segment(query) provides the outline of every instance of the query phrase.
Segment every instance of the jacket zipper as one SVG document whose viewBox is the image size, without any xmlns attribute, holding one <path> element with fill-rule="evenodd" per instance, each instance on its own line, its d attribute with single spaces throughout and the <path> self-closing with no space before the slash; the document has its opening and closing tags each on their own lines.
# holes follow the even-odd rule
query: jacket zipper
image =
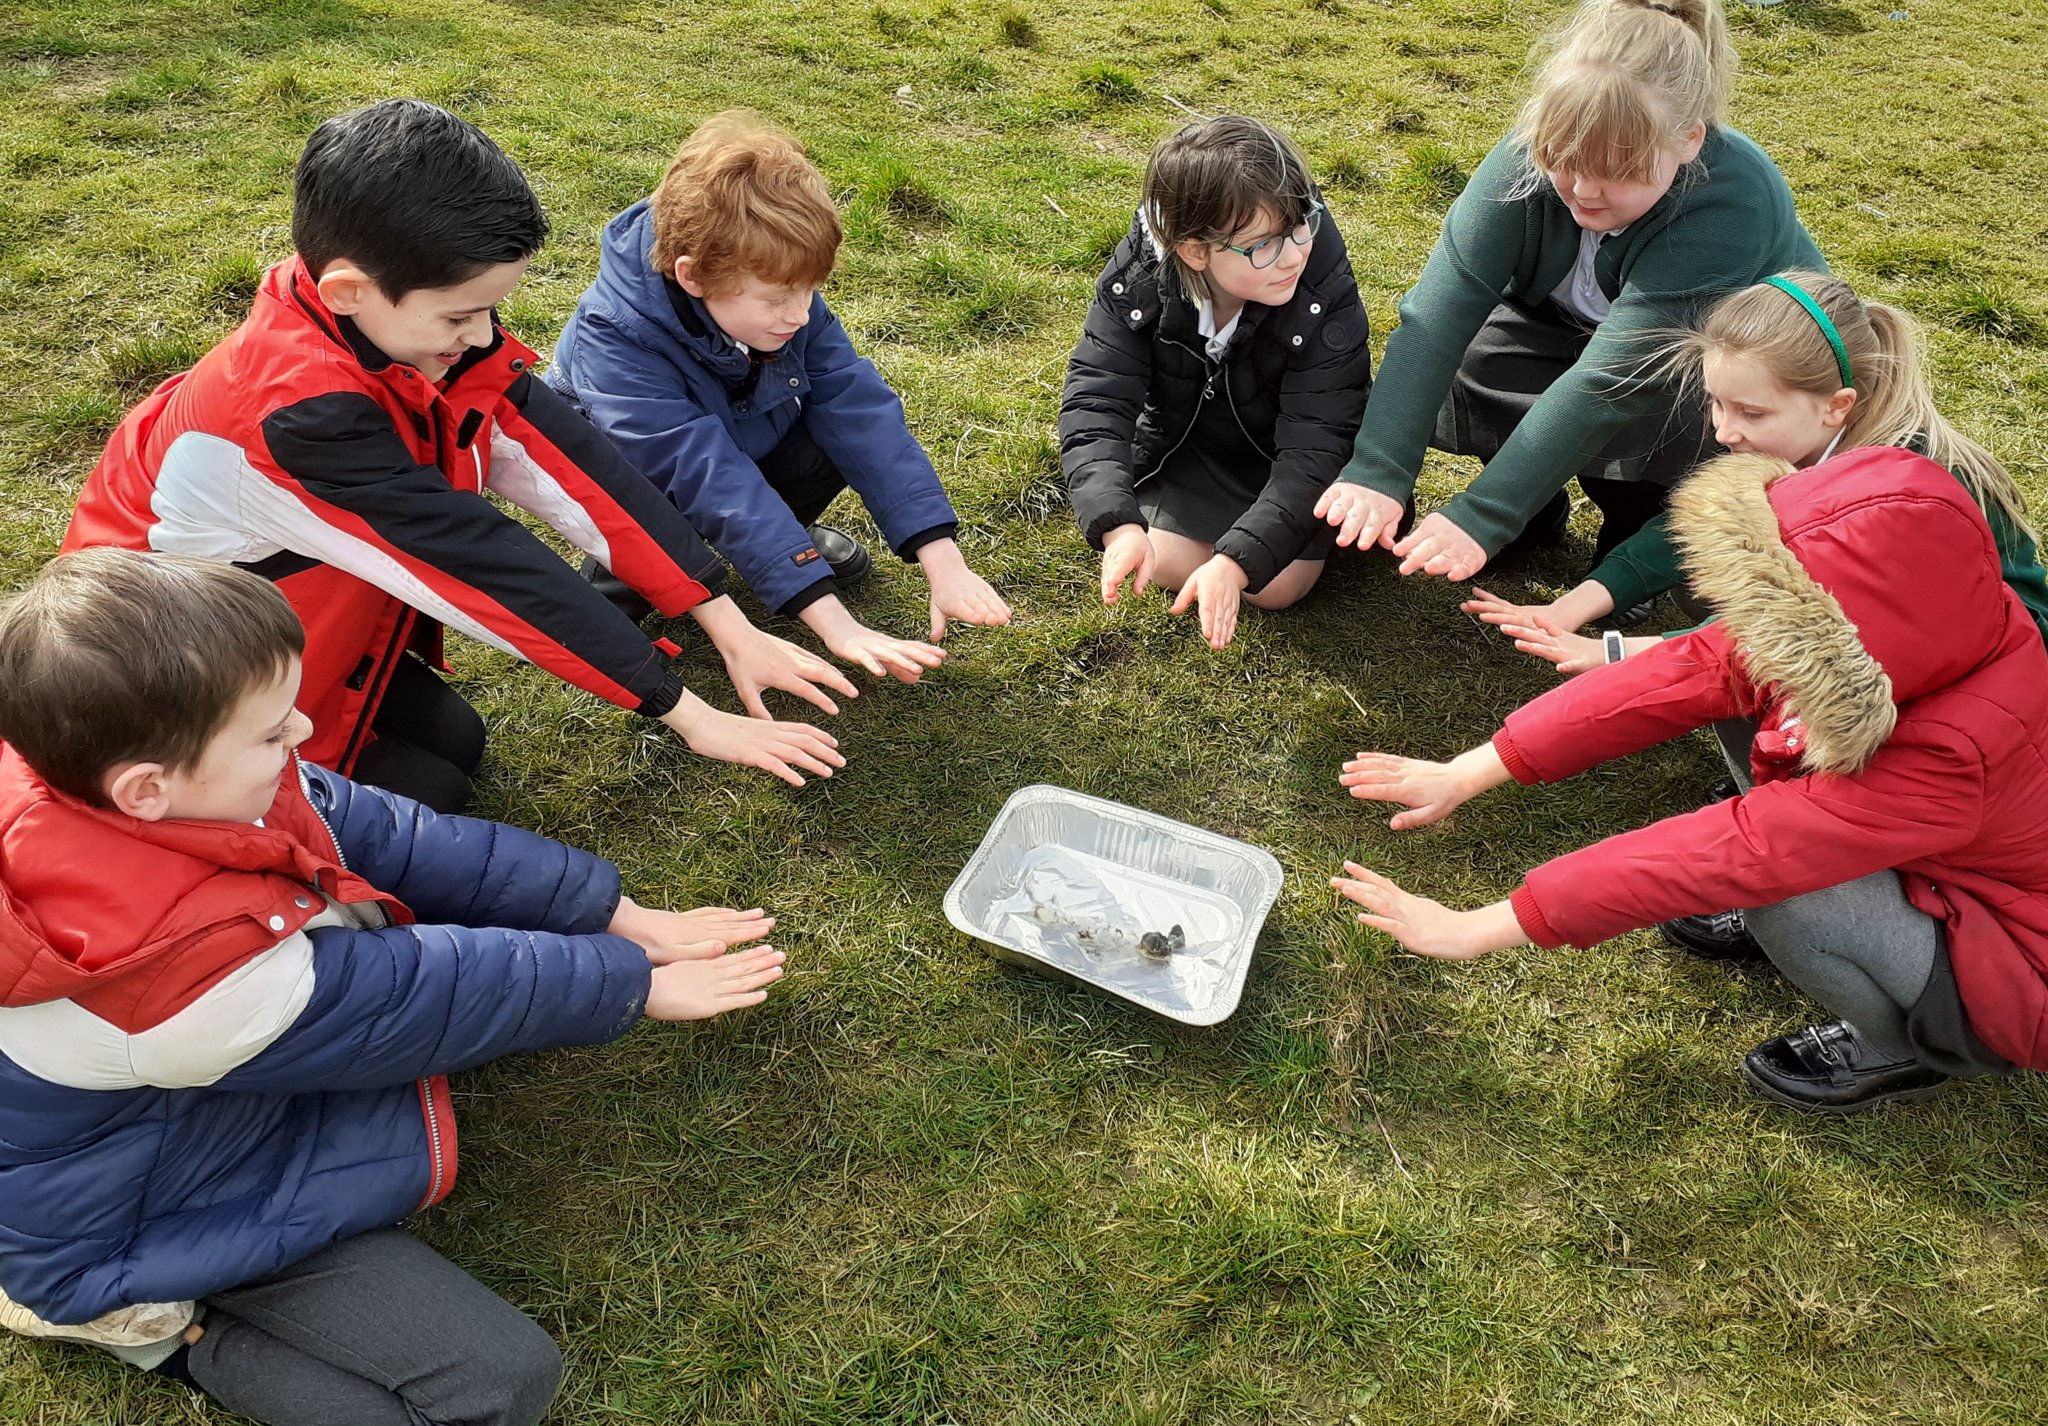
<svg viewBox="0 0 2048 1426">
<path fill-rule="evenodd" d="M 421 1211 L 434 1204 L 446 1192 L 447 1166 L 439 1109 L 435 1101 L 435 1077 L 421 1077 L 416 1082 L 427 1134 L 430 1163 L 430 1177 L 427 1191 L 415 1211 Z M 338 865 L 348 871 L 345 854 L 331 824 L 313 798 L 303 763 L 295 760 L 297 775 L 307 804 L 327 834 Z"/>
<path fill-rule="evenodd" d="M 1226 401 L 1240 432 L 1255 451 L 1268 462 L 1277 461 L 1277 456 L 1269 451 L 1258 441 L 1250 436 L 1249 432 L 1243 425 L 1240 411 L 1235 402 L 1234 394 L 1231 389 L 1229 367 L 1223 364 L 1221 373 L 1223 378 Z"/>
<path fill-rule="evenodd" d="M 294 763 L 301 789 L 307 805 L 328 835 L 337 863 L 345 872 L 349 868 L 337 836 L 324 814 L 312 797 L 309 779 L 306 775 L 303 762 L 294 753 Z"/>
<path fill-rule="evenodd" d="M 430 1179 L 426 1193 L 415 1211 L 421 1211 L 433 1205 L 445 1192 L 446 1160 L 441 1135 L 439 1112 L 435 1102 L 434 1084 L 432 1078 L 422 1078 L 417 1082 L 427 1133 L 430 1161 Z"/>
<path fill-rule="evenodd" d="M 1222 368 L 1220 363 L 1214 362 L 1204 352 L 1198 353 L 1184 343 L 1172 340 L 1171 344 L 1198 356 L 1208 373 L 1202 393 L 1186 427 L 1175 443 L 1159 456 L 1150 470 L 1133 481 L 1133 488 L 1156 475 L 1163 470 L 1167 460 L 1183 446 L 1198 422 L 1202 408 L 1214 393 L 1217 375 Z"/>
</svg>

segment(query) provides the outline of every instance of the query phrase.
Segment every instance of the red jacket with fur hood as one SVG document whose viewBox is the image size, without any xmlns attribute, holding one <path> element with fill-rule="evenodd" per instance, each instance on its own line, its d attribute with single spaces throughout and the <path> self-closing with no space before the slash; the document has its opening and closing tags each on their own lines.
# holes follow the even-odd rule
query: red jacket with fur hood
<svg viewBox="0 0 2048 1426">
<path fill-rule="evenodd" d="M 1966 490 L 1942 466 L 1899 448 L 1865 448 L 1782 478 L 1782 462 L 1736 455 L 1709 464 L 1673 494 L 1671 526 L 1693 584 L 1721 619 L 1637 657 L 1584 674 L 1514 713 L 1493 742 L 1513 776 L 1525 783 L 1553 781 L 1731 716 L 1758 717 L 1752 792 L 1603 842 L 1535 868 L 1511 898 L 1522 927 L 1538 945 L 1590 944 L 1676 916 L 1766 905 L 1894 867 L 1912 904 L 1945 924 L 1956 981 L 1973 1028 L 1993 1051 L 2019 1065 L 2048 1069 L 2048 670 L 2048 653 L 2024 606 L 2003 582 L 1990 529 Z"/>
</svg>

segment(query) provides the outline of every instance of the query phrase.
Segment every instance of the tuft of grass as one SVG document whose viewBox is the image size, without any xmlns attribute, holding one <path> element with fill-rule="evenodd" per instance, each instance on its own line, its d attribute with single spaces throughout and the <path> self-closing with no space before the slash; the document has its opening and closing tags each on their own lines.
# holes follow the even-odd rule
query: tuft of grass
<svg viewBox="0 0 2048 1426">
<path fill-rule="evenodd" d="M 1030 290 L 1011 272 L 998 267 L 986 257 L 964 246 L 948 244 L 928 248 L 918 257 L 914 277 L 920 290 L 943 301 L 947 312 L 941 328 L 955 334 L 984 340 L 1013 338 L 1029 332 L 1039 305 Z"/>
<path fill-rule="evenodd" d="M 1963 280 L 1964 273 L 1952 242 L 1926 235 L 1891 235 L 1861 246 L 1853 254 L 1857 262 L 1878 276 L 1889 279 L 1928 279 Z"/>
<path fill-rule="evenodd" d="M 208 72 L 195 64 L 168 63 L 150 66 L 138 71 L 116 85 L 107 92 L 103 101 L 107 108 L 119 111 L 151 109 L 168 102 L 191 101 L 211 97 L 216 91 L 214 81 Z"/>
<path fill-rule="evenodd" d="M 999 85 L 1000 72 L 990 60 L 979 54 L 959 55 L 948 62 L 943 72 L 942 82 L 954 89 L 973 92 L 992 90 Z"/>
<path fill-rule="evenodd" d="M 95 450 L 104 444 L 125 411 L 125 401 L 100 392 L 76 391 L 28 406 L 15 419 L 20 433 L 40 455 L 70 450 Z"/>
<path fill-rule="evenodd" d="M 875 6 L 870 13 L 871 21 L 877 33 L 893 43 L 904 43 L 915 39 L 918 34 L 918 24 L 912 17 L 883 6 Z"/>
<path fill-rule="evenodd" d="M 1971 333 L 2024 344 L 2038 344 L 2048 337 L 2048 325 L 2018 293 L 2000 285 L 1965 283 L 1950 288 L 1939 298 L 1939 311 L 1951 325 Z"/>
<path fill-rule="evenodd" d="M 1082 94 L 1102 104 L 1111 105 L 1134 103 L 1143 97 L 1143 88 L 1134 73 L 1121 66 L 1099 61 L 1083 66 L 1077 73 L 1076 86 Z"/>
<path fill-rule="evenodd" d="M 893 218 L 910 225 L 948 224 L 955 219 L 952 203 L 921 176 L 900 160 L 885 157 L 874 164 L 860 184 L 862 193 Z"/>
<path fill-rule="evenodd" d="M 148 333 L 120 341 L 103 350 L 102 363 L 107 379 L 124 392 L 133 395 L 148 391 L 169 376 L 190 368 L 210 348 L 211 342 L 185 335 Z"/>
<path fill-rule="evenodd" d="M 1450 148 L 1434 144 L 1422 144 L 1410 148 L 1397 174 L 1396 185 L 1432 208 L 1446 208 L 1457 198 L 1470 178 L 1465 159 Z"/>
<path fill-rule="evenodd" d="M 1327 151 L 1317 164 L 1317 171 L 1323 184 L 1345 188 L 1358 193 L 1373 192 L 1380 186 L 1381 180 L 1367 152 L 1354 145 L 1342 145 Z"/>
<path fill-rule="evenodd" d="M 297 66 L 288 62 L 274 62 L 260 67 L 250 76 L 243 89 L 252 104 L 274 108 L 297 109 L 311 103 L 314 98 L 313 89 Z"/>
<path fill-rule="evenodd" d="M 199 303 L 211 313 L 239 317 L 245 313 L 257 291 L 264 269 L 262 260 L 249 251 L 223 253 L 209 261 L 200 273 L 198 291 Z"/>
<path fill-rule="evenodd" d="M 1006 8 L 997 17 L 997 34 L 1002 44 L 1009 47 L 1023 49 L 1038 49 L 1043 42 L 1038 28 L 1029 14 L 1017 8 Z"/>
</svg>

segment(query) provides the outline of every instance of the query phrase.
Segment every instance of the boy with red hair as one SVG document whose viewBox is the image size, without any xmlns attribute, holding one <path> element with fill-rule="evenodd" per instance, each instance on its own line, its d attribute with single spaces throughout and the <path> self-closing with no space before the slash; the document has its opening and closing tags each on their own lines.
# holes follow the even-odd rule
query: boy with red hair
<svg viewBox="0 0 2048 1426">
<path fill-rule="evenodd" d="M 777 612 L 800 618 L 842 659 L 911 683 L 945 656 L 935 644 L 891 637 L 856 622 L 837 595 L 869 572 L 871 558 L 849 535 L 816 522 L 839 492 L 851 485 L 901 559 L 920 563 L 930 584 L 931 640 L 943 639 L 949 620 L 1002 625 L 1011 615 L 1002 598 L 968 567 L 955 541 L 958 518 L 892 390 L 852 343 L 818 291 L 835 263 L 842 227 L 823 178 L 794 139 L 750 113 L 731 112 L 708 119 L 684 142 L 654 194 L 618 215 L 605 231 L 599 273 L 558 339 L 548 380 L 585 412 Z"/>
</svg>

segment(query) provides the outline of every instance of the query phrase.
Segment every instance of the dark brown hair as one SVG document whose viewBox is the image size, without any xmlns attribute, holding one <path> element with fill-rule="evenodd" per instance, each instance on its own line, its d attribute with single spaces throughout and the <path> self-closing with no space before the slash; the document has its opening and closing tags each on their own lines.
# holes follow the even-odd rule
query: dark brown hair
<svg viewBox="0 0 2048 1426">
<path fill-rule="evenodd" d="M 1159 143 L 1148 160 L 1142 187 L 1141 209 L 1155 239 L 1170 259 L 1190 300 L 1205 301 L 1212 296 L 1206 275 L 1187 268 L 1174 253 L 1180 243 L 1190 241 L 1213 245 L 1226 243 L 1269 210 L 1284 232 L 1304 222 L 1316 196 L 1300 149 L 1276 129 L 1254 118 L 1226 114 L 1190 123 Z"/>
<path fill-rule="evenodd" d="M 181 555 L 97 548 L 57 557 L 0 611 L 0 735 L 48 785 L 95 805 L 107 805 L 101 783 L 109 769 L 130 761 L 158 761 L 175 771 L 193 766 L 246 694 L 269 686 L 304 649 L 304 630 L 287 601 L 270 582 L 224 563 Z"/>
<path fill-rule="evenodd" d="M 833 269 L 843 229 L 825 180 L 796 139 L 753 112 L 724 112 L 707 119 L 682 144 L 652 197 L 652 264 L 662 275 L 672 275 L 677 257 L 690 256 L 693 277 L 715 296 L 738 291 L 747 276 L 777 287 L 822 286 Z"/>
</svg>

